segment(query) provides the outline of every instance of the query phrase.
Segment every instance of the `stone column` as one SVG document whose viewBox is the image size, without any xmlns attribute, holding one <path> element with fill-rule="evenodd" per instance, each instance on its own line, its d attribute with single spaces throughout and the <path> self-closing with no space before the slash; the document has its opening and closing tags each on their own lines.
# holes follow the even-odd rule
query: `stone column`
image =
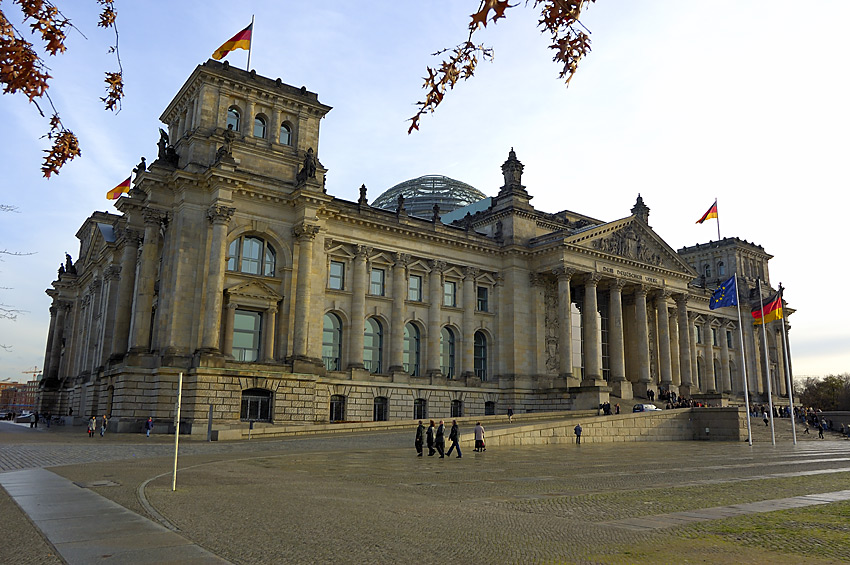
<svg viewBox="0 0 850 565">
<path fill-rule="evenodd" d="M 136 269 L 139 245 L 142 235 L 138 230 L 127 228 L 121 234 L 123 248 L 122 252 L 115 317 L 112 334 L 112 356 L 121 357 L 128 349 L 132 305 L 136 274 Z"/>
<path fill-rule="evenodd" d="M 391 317 L 390 340 L 389 373 L 404 371 L 403 364 L 404 323 L 406 312 L 405 303 L 407 296 L 407 285 L 406 268 L 410 259 L 408 254 L 402 253 L 396 253 L 393 269 L 392 294 L 393 299 Z"/>
<path fill-rule="evenodd" d="M 238 305 L 229 301 L 225 308 L 225 316 L 223 338 L 221 351 L 223 355 L 231 359 L 233 355 L 233 335 L 235 315 Z"/>
<path fill-rule="evenodd" d="M 441 306 L 443 294 L 442 279 L 442 272 L 446 266 L 443 261 L 432 261 L 429 279 L 429 301 L 427 351 L 427 375 L 432 376 L 441 376 L 440 357 Z"/>
<path fill-rule="evenodd" d="M 681 379 L 679 390 L 679 394 L 688 397 L 691 393 L 691 389 L 693 385 L 692 377 L 691 346 L 691 332 L 687 309 L 688 294 L 677 294 L 675 297 L 677 308 L 678 321 L 679 363 Z"/>
<path fill-rule="evenodd" d="M 609 319 L 608 342 L 609 362 L 611 374 L 612 393 L 622 399 L 633 399 L 633 392 L 631 384 L 626 378 L 625 371 L 624 328 L 623 324 L 622 291 L 626 283 L 619 279 L 609 281 Z"/>
<path fill-rule="evenodd" d="M 143 212 L 145 226 L 143 247 L 142 248 L 133 314 L 133 325 L 130 343 L 130 351 L 134 353 L 141 353 L 149 351 L 152 310 L 159 250 L 160 228 L 165 217 L 163 212 L 146 208 Z"/>
<path fill-rule="evenodd" d="M 690 312 L 688 314 L 689 325 L 688 329 L 689 333 L 691 365 L 691 373 L 692 377 L 691 394 L 701 392 L 702 388 L 699 377 L 698 360 L 695 335 L 694 335 L 698 313 Z"/>
<path fill-rule="evenodd" d="M 706 372 L 706 384 L 704 392 L 711 394 L 717 393 L 716 386 L 716 378 L 714 366 L 713 349 L 713 341 L 711 333 L 711 319 L 703 323 L 704 353 Z"/>
<path fill-rule="evenodd" d="M 275 335 L 277 306 L 273 305 L 266 310 L 265 317 L 263 321 L 264 326 L 263 335 L 263 357 L 265 362 L 272 363 L 275 361 L 274 354 Z"/>
<path fill-rule="evenodd" d="M 560 322 L 559 327 L 559 354 L 560 376 L 567 377 L 569 384 L 573 385 L 578 383 L 569 383 L 569 379 L 573 377 L 572 342 L 572 303 L 570 281 L 576 269 L 562 267 L 555 270 L 558 281 L 558 314 Z"/>
<path fill-rule="evenodd" d="M 372 251 L 371 247 L 356 245 L 355 250 L 352 281 L 352 316 L 349 333 L 349 359 L 348 368 L 364 369 L 363 361 L 365 310 L 365 303 L 367 280 L 367 260 Z"/>
<path fill-rule="evenodd" d="M 725 394 L 731 394 L 732 390 L 731 384 L 730 363 L 730 356 L 725 324 L 722 324 L 720 328 L 721 348 L 721 392 Z"/>
<path fill-rule="evenodd" d="M 102 305 L 103 279 L 95 278 L 90 285 L 90 315 L 87 324 L 88 347 L 85 353 L 85 364 L 82 370 L 88 370 L 94 373 L 95 369 L 100 365 L 100 356 L 98 353 L 98 347 L 101 343 L 100 336 L 98 329 L 98 324 L 102 322 Z"/>
<path fill-rule="evenodd" d="M 667 300 L 672 294 L 668 292 L 659 292 L 656 296 L 656 313 L 658 330 L 659 354 L 660 386 L 670 391 L 672 388 L 672 366 L 670 340 L 669 312 L 668 311 Z"/>
<path fill-rule="evenodd" d="M 51 347 L 49 368 L 50 366 L 50 379 L 57 379 L 59 376 L 59 368 L 66 317 L 71 308 L 71 303 L 63 300 L 59 300 L 54 303 L 56 311 L 56 320 Z"/>
<path fill-rule="evenodd" d="M 55 299 L 49 309 L 50 315 L 49 329 L 43 365 L 43 375 L 45 380 L 50 378 L 51 358 L 52 346 L 56 329 L 57 307 Z"/>
<path fill-rule="evenodd" d="M 463 326 L 462 353 L 460 356 L 460 374 L 465 377 L 474 377 L 474 350 L 475 314 L 477 297 L 475 280 L 478 275 L 478 269 L 471 267 L 464 268 L 463 295 L 462 299 L 463 309 L 462 328 Z"/>
<path fill-rule="evenodd" d="M 584 280 L 584 297 L 582 313 L 582 320 L 584 336 L 584 360 L 585 374 L 581 386 L 595 386 L 602 385 L 601 356 L 601 335 L 598 315 L 597 292 L 597 286 L 602 277 L 597 274 L 590 274 Z"/>
<path fill-rule="evenodd" d="M 294 354 L 296 358 L 307 358 L 308 338 L 310 323 L 311 284 L 312 276 L 313 242 L 319 231 L 319 227 L 315 225 L 303 224 L 293 229 L 293 234 L 297 241 L 299 250 L 295 311 Z M 358 327 L 354 327 L 351 331 L 358 331 Z M 359 326 L 362 328 L 362 319 Z"/>
<path fill-rule="evenodd" d="M 219 353 L 220 327 L 221 323 L 225 272 L 226 264 L 227 230 L 230 219 L 235 212 L 235 208 L 215 204 L 208 209 L 207 216 L 212 225 L 212 230 L 209 261 L 209 269 L 207 281 L 202 346 L 202 350 L 209 353 Z"/>
<path fill-rule="evenodd" d="M 635 318 L 636 326 L 635 330 L 636 346 L 636 357 L 638 365 L 638 382 L 633 385 L 635 395 L 641 397 L 645 397 L 651 381 L 650 372 L 649 346 L 647 312 L 647 296 L 648 288 L 642 285 L 636 285 L 634 293 L 635 299 Z"/>
</svg>

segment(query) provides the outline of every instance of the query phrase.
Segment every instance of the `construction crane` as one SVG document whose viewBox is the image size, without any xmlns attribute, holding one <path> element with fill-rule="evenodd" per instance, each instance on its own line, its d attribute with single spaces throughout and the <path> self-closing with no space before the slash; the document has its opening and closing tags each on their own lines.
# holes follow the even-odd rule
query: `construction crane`
<svg viewBox="0 0 850 565">
<path fill-rule="evenodd" d="M 35 379 L 37 375 L 41 373 L 41 372 L 36 365 L 33 370 L 26 371 L 22 371 L 22 373 L 27 374 L 32 374 L 32 379 Z"/>
</svg>

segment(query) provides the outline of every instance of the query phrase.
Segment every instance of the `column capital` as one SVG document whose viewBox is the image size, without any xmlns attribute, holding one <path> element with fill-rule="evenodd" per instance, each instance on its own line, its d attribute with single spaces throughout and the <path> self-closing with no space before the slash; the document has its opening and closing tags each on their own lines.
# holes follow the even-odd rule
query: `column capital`
<svg viewBox="0 0 850 565">
<path fill-rule="evenodd" d="M 146 227 L 151 226 L 158 226 L 168 220 L 168 214 L 166 211 L 150 208 L 145 208 L 142 212 L 144 223 Z"/>
<path fill-rule="evenodd" d="M 302 224 L 292 229 L 293 236 L 300 242 L 309 241 L 313 241 L 320 230 L 319 226 L 311 224 Z"/>
<path fill-rule="evenodd" d="M 104 274 L 104 279 L 108 281 L 118 279 L 120 278 L 121 266 L 117 265 L 110 265 L 105 269 Z"/>
<path fill-rule="evenodd" d="M 411 258 L 409 254 L 400 252 L 396 252 L 394 255 L 394 266 L 403 268 L 407 266 L 410 262 Z"/>
<path fill-rule="evenodd" d="M 533 272 L 529 272 L 529 282 L 532 287 L 536 287 L 543 286 L 544 279 L 542 273 Z"/>
<path fill-rule="evenodd" d="M 635 295 L 643 296 L 645 299 L 650 289 L 648 286 L 642 284 L 633 285 Z"/>
<path fill-rule="evenodd" d="M 118 240 L 131 245 L 138 246 L 143 239 L 143 233 L 139 230 L 132 228 L 125 227 L 116 229 L 116 235 L 118 236 Z"/>
<path fill-rule="evenodd" d="M 355 258 L 360 259 L 368 259 L 369 255 L 371 255 L 373 248 L 370 246 L 361 245 L 357 244 L 359 245 L 355 245 L 354 250 Z"/>
<path fill-rule="evenodd" d="M 613 290 L 617 291 L 621 293 L 624 288 L 628 283 L 624 280 L 619 278 L 611 278 L 607 280 L 607 286 L 609 290 Z"/>
<path fill-rule="evenodd" d="M 479 276 L 480 270 L 474 267 L 466 266 L 463 271 L 465 280 L 471 278 L 473 281 Z"/>
<path fill-rule="evenodd" d="M 569 281 L 572 277 L 577 271 L 576 269 L 570 267 L 563 266 L 555 268 L 551 272 L 560 280 L 565 280 Z"/>
<path fill-rule="evenodd" d="M 444 261 L 438 260 L 430 260 L 428 263 L 432 271 L 432 274 L 437 273 L 441 273 L 446 270 L 448 264 Z"/>
<path fill-rule="evenodd" d="M 597 286 L 602 279 L 602 275 L 595 273 L 590 273 L 585 276 L 584 281 L 584 286 Z"/>
<path fill-rule="evenodd" d="M 213 204 L 207 211 L 207 218 L 212 224 L 227 225 L 235 212 L 235 208 L 217 204 Z"/>
<path fill-rule="evenodd" d="M 678 308 L 687 308 L 687 303 L 689 299 L 689 293 L 674 293 L 673 298 Z"/>
</svg>

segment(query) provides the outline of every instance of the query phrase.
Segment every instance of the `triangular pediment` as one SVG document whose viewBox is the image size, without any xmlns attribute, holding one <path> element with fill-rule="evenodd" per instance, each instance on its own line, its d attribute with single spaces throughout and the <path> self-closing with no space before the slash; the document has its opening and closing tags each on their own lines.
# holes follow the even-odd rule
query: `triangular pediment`
<svg viewBox="0 0 850 565">
<path fill-rule="evenodd" d="M 234 285 L 226 289 L 226 293 L 233 298 L 246 299 L 250 299 L 273 303 L 281 300 L 283 297 L 268 285 L 261 281 L 253 280 Z"/>
<path fill-rule="evenodd" d="M 574 234 L 566 239 L 567 243 L 594 250 L 603 254 L 634 262 L 683 273 L 693 277 L 698 275 L 675 251 L 646 224 L 634 216 L 591 227 Z"/>
</svg>

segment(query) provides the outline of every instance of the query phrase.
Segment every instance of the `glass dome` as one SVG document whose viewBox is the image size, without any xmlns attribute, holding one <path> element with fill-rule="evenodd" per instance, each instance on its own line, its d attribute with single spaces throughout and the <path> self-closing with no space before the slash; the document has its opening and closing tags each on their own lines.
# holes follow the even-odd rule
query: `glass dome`
<svg viewBox="0 0 850 565">
<path fill-rule="evenodd" d="M 397 210 L 398 196 L 403 196 L 405 209 L 408 214 L 430 219 L 433 214 L 434 205 L 438 204 L 441 215 L 487 198 L 485 194 L 470 185 L 445 176 L 437 175 L 426 175 L 397 184 L 378 196 L 371 204 L 374 207 L 392 211 Z"/>
</svg>

